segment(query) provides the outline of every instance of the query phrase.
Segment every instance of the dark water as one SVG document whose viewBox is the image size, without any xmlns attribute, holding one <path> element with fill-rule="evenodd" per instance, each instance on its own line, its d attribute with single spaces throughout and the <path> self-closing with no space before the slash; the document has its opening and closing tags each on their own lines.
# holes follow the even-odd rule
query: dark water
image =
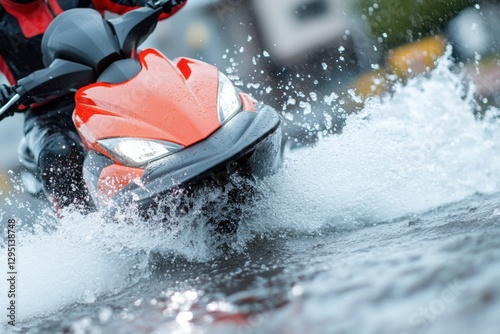
<svg viewBox="0 0 500 334">
<path fill-rule="evenodd" d="M 40 289 L 47 290 L 47 298 L 70 302 L 58 310 L 22 323 L 18 328 L 29 333 L 170 333 L 225 332 L 244 333 L 250 332 L 379 333 L 496 333 L 498 329 L 498 312 L 500 308 L 500 217 L 499 194 L 491 195 L 474 195 L 458 203 L 442 206 L 423 213 L 376 224 L 357 225 L 354 229 L 327 227 L 311 233 L 288 232 L 274 233 L 248 242 L 244 250 L 226 252 L 205 261 L 189 261 L 174 254 L 150 252 L 144 269 L 138 272 L 133 268 L 108 268 L 139 276 L 117 291 L 110 290 L 90 300 L 69 300 L 67 296 L 72 291 L 60 291 L 60 274 L 54 272 Z M 92 293 L 92 285 L 81 281 Z"/>
</svg>

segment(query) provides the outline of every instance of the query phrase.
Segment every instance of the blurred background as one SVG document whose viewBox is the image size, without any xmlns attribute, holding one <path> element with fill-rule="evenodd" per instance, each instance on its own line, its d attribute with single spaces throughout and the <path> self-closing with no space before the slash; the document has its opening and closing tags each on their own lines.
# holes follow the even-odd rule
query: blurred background
<svg viewBox="0 0 500 334">
<path fill-rule="evenodd" d="M 318 137 L 340 132 L 346 115 L 360 109 L 368 97 L 391 92 L 391 86 L 416 75 L 424 75 L 432 69 L 436 59 L 445 53 L 447 45 L 453 46 L 452 56 L 458 70 L 467 72 L 466 80 L 471 80 L 475 83 L 478 100 L 478 118 L 485 107 L 500 105 L 500 64 L 499 57 L 500 35 L 500 4 L 496 1 L 442 0 L 401 1 L 397 0 L 355 0 L 351 1 L 329 0 L 191 0 L 182 12 L 166 21 L 160 22 L 155 32 L 141 48 L 155 47 L 171 58 L 183 56 L 201 59 L 220 68 L 242 89 L 279 110 L 283 114 L 285 122 L 285 138 L 290 148 L 313 144 Z M 22 130 L 22 115 L 17 115 L 0 123 L 0 197 L 7 198 L 15 187 L 14 176 L 19 174 L 16 149 Z M 0 207 L 4 212 L 9 208 Z"/>
</svg>

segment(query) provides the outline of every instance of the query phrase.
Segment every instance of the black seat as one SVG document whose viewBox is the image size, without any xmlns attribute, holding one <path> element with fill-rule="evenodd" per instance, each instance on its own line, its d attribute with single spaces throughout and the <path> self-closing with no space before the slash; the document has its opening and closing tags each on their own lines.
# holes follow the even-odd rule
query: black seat
<svg viewBox="0 0 500 334">
<path fill-rule="evenodd" d="M 48 67 L 56 58 L 70 61 L 85 65 L 94 69 L 96 75 L 100 75 L 108 65 L 122 58 L 118 42 L 109 23 L 97 11 L 87 8 L 78 8 L 65 11 L 56 17 L 45 33 L 42 42 L 43 59 L 44 65 Z"/>
</svg>

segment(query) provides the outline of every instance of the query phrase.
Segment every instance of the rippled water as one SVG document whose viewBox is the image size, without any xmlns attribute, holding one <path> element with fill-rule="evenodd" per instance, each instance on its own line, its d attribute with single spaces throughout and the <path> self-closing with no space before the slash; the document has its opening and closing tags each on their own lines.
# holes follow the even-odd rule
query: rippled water
<svg viewBox="0 0 500 334">
<path fill-rule="evenodd" d="M 69 212 L 59 220 L 36 213 L 18 221 L 18 332 L 39 333 L 264 333 L 497 333 L 500 326 L 500 203 L 500 124 L 497 119 L 498 110 L 490 109 L 481 121 L 474 116 L 473 88 L 464 83 L 463 78 L 449 70 L 449 60 L 443 59 L 432 74 L 396 88 L 392 96 L 371 100 L 359 115 L 349 115 L 343 134 L 322 138 L 315 147 L 289 152 L 283 168 L 277 175 L 256 182 L 260 195 L 246 207 L 241 207 L 242 222 L 236 234 L 221 240 L 206 224 L 210 217 L 199 208 L 206 202 L 214 203 L 212 215 L 225 214 L 224 192 L 209 191 L 194 202 L 192 210 L 169 218 L 172 223 L 167 228 L 119 217 L 115 223 L 97 213 L 85 217 Z M 5 242 L 3 238 L 0 253 L 0 265 L 6 264 Z M 17 332 L 1 316 L 3 332 Z M 3 279 L 0 285 L 2 297 L 7 288 Z"/>
</svg>

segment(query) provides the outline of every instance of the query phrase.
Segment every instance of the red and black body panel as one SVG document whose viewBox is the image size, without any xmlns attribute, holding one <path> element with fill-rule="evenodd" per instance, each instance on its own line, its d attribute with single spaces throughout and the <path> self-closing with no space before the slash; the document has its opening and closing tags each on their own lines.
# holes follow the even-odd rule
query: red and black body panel
<svg viewBox="0 0 500 334">
<path fill-rule="evenodd" d="M 256 112 L 255 101 L 245 94 L 240 94 L 243 110 L 222 127 L 217 115 L 218 71 L 215 67 L 199 61 L 183 58 L 171 61 L 155 50 L 149 49 L 139 54 L 140 72 L 128 81 L 114 84 L 100 82 L 80 89 L 76 95 L 74 122 L 83 141 L 90 153 L 85 163 L 85 172 L 91 181 L 88 185 L 94 195 L 94 200 L 102 205 L 119 193 L 122 200 L 128 198 L 145 205 L 163 195 L 174 187 L 198 180 L 211 175 L 216 177 L 222 171 L 231 172 L 232 167 L 250 175 L 264 175 L 273 163 L 266 156 L 276 159 L 280 148 L 279 117 L 273 109 L 263 106 Z M 180 151 L 140 167 L 126 166 L 116 159 L 103 147 L 99 144 L 99 140 L 118 137 L 136 138 L 174 143 L 185 147 Z"/>
<path fill-rule="evenodd" d="M 173 63 L 158 52 L 152 49 L 148 49 L 139 55 L 141 70 L 135 77 L 123 83 L 113 84 L 99 82 L 80 89 L 76 95 L 76 105 L 74 121 L 85 145 L 103 153 L 102 149 L 97 144 L 97 140 L 107 138 L 128 136 L 168 141 L 187 147 L 214 132 L 220 125 L 217 114 L 217 92 L 218 72 L 215 67 L 201 62 L 182 58 Z"/>
</svg>

